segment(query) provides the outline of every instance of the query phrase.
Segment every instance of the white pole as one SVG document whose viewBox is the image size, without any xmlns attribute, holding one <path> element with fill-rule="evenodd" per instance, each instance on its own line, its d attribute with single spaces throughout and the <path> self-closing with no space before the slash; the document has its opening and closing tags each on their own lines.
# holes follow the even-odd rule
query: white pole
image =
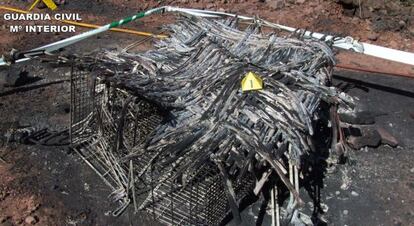
<svg viewBox="0 0 414 226">
<path fill-rule="evenodd" d="M 272 218 L 272 221 L 271 225 L 274 226 L 276 226 L 277 217 L 276 210 L 276 206 L 275 201 L 276 203 L 275 190 L 278 188 L 274 187 L 271 191 L 271 204 L 272 216 L 271 214 Z"/>
</svg>

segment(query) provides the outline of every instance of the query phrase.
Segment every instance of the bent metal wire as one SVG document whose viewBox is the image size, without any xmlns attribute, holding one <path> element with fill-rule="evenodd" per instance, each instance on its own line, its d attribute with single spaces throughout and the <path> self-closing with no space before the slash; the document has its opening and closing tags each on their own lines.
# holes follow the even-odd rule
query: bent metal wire
<svg viewBox="0 0 414 226">
<path fill-rule="evenodd" d="M 317 152 L 313 148 L 314 123 L 320 116 L 320 103 L 324 102 L 334 106 L 339 105 L 352 106 L 354 100 L 329 85 L 334 64 L 334 58 L 330 47 L 323 42 L 293 36 L 287 37 L 261 33 L 261 23 L 254 23 L 244 31 L 238 30 L 238 19 L 214 20 L 181 17 L 176 23 L 165 27 L 171 34 L 170 38 L 157 41 L 155 49 L 140 53 L 106 51 L 96 56 L 85 57 L 83 61 L 94 62 L 87 67 L 94 68 L 90 83 L 87 90 L 73 79 L 72 101 L 79 106 L 92 106 L 75 102 L 82 100 L 81 96 L 93 102 L 94 109 L 82 107 L 73 110 L 72 140 L 82 156 L 113 189 L 112 199 L 123 203 L 113 215 L 119 215 L 131 202 L 137 210 L 145 209 L 153 213 L 154 217 L 167 224 L 181 224 L 198 225 L 210 222 L 218 224 L 230 209 L 235 221 L 240 220 L 239 204 L 244 197 L 254 191 L 261 192 L 263 183 L 253 183 L 269 176 L 263 175 L 270 170 L 278 185 L 287 188 L 291 197 L 283 218 L 292 221 L 302 203 L 298 190 L 298 183 L 292 182 L 292 166 L 300 170 L 302 158 L 310 152 Z M 253 72 L 263 77 L 264 90 L 248 92 L 241 92 L 240 81 L 247 72 Z M 87 115 L 76 111 L 88 110 Z M 213 191 L 205 191 L 212 184 Z M 212 198 L 223 201 L 210 202 Z M 206 194 L 217 194 L 216 198 Z"/>
</svg>

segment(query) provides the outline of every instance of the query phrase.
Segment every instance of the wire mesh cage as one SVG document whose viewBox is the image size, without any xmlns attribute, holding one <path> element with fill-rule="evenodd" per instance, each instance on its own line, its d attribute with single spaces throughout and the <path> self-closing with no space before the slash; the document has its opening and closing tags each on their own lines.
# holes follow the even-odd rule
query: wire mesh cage
<svg viewBox="0 0 414 226">
<path fill-rule="evenodd" d="M 167 225 L 219 225 L 229 212 L 229 206 L 223 186 L 223 181 L 216 166 L 210 162 L 206 162 L 197 173 L 196 179 L 187 184 L 180 178 L 166 178 L 160 183 L 154 181 L 158 166 L 156 162 L 152 163 L 154 153 L 146 153 L 133 162 L 133 170 L 129 163 L 121 160 L 131 154 L 132 150 L 138 148 L 148 138 L 155 127 L 159 125 L 165 116 L 161 109 L 110 83 L 104 81 L 99 78 L 93 79 L 92 73 L 74 65 L 71 77 L 71 103 L 72 107 L 71 116 L 71 145 L 105 182 L 113 190 L 116 201 L 120 201 L 120 207 L 113 212 L 115 216 L 127 207 L 133 200 L 135 207 L 150 212 L 154 219 Z M 234 178 L 235 190 L 238 199 L 242 199 L 247 196 L 254 186 L 255 180 L 253 175 L 247 174 L 240 182 Z M 131 173 L 136 174 L 150 164 L 151 170 L 145 176 L 135 180 L 131 186 Z M 133 185 L 136 191 L 135 195 L 128 191 Z"/>
</svg>

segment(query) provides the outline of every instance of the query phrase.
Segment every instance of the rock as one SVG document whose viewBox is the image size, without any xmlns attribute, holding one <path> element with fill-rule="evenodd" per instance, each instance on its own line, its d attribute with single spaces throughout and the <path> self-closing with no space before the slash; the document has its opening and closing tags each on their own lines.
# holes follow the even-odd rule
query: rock
<svg viewBox="0 0 414 226">
<path fill-rule="evenodd" d="M 84 183 L 84 190 L 86 191 L 90 191 L 90 187 L 88 183 Z"/>
<path fill-rule="evenodd" d="M 66 0 L 54 0 L 54 3 L 57 5 L 62 5 L 66 4 Z"/>
<path fill-rule="evenodd" d="M 349 211 L 347 210 L 343 210 L 343 213 L 344 215 L 348 215 Z"/>
<path fill-rule="evenodd" d="M 355 136 L 357 137 L 362 136 L 362 133 L 360 129 L 355 127 L 349 126 L 351 127 L 343 128 L 344 133 L 346 137 L 351 136 Z"/>
<path fill-rule="evenodd" d="M 210 3 L 206 5 L 206 8 L 209 9 L 214 9 L 216 6 L 216 4 L 212 3 Z"/>
<path fill-rule="evenodd" d="M 411 168 L 410 171 L 412 173 L 414 173 L 414 168 Z"/>
<path fill-rule="evenodd" d="M 324 204 L 325 203 L 320 203 L 320 206 L 323 212 L 326 213 L 327 213 L 329 209 L 328 205 Z"/>
<path fill-rule="evenodd" d="M 385 212 L 387 215 L 390 214 L 390 210 L 385 210 Z"/>
<path fill-rule="evenodd" d="M 2 201 L 11 194 L 5 190 L 0 190 L 0 201 Z"/>
<path fill-rule="evenodd" d="M 3 69 L 0 69 L 0 85 L 6 87 L 15 86 L 20 76 L 20 71 L 14 68 L 11 67 L 7 67 Z"/>
<path fill-rule="evenodd" d="M 400 29 L 402 29 L 406 27 L 406 22 L 402 20 L 401 19 L 398 23 L 398 24 L 400 27 Z"/>
<path fill-rule="evenodd" d="M 371 33 L 368 35 L 368 39 L 372 41 L 377 41 L 379 37 L 380 36 L 376 33 Z"/>
<path fill-rule="evenodd" d="M 37 217 L 35 216 L 29 216 L 25 218 L 25 223 L 32 225 L 36 224 L 38 221 Z"/>
<path fill-rule="evenodd" d="M 381 140 L 383 144 L 387 144 L 391 146 L 392 147 L 396 147 L 398 146 L 398 142 L 396 138 L 390 133 L 388 131 L 381 127 L 380 126 L 377 130 L 381 138 Z"/>
<path fill-rule="evenodd" d="M 29 213 L 33 213 L 38 210 L 41 205 L 40 204 L 36 202 L 35 196 L 33 196 L 30 198 L 30 202 L 28 204 L 27 210 L 31 212 Z"/>
<path fill-rule="evenodd" d="M 358 25 L 360 21 L 360 18 L 359 18 L 355 16 L 355 17 L 352 18 L 351 22 L 356 25 Z"/>
<path fill-rule="evenodd" d="M 375 116 L 372 112 L 366 111 L 359 111 L 357 112 L 340 112 L 339 115 L 340 120 L 343 122 L 351 124 L 363 125 L 367 125 L 374 124 L 375 122 Z"/>
<path fill-rule="evenodd" d="M 413 27 L 409 29 L 409 32 L 411 36 L 414 36 L 414 27 Z M 413 9 L 413 11 L 414 11 L 414 10 Z"/>
<path fill-rule="evenodd" d="M 20 218 L 18 219 L 17 219 L 16 223 L 19 225 L 23 223 L 25 221 L 21 218 Z"/>
<path fill-rule="evenodd" d="M 393 221 L 394 226 L 402 226 L 402 222 L 398 219 L 394 218 Z"/>
<path fill-rule="evenodd" d="M 366 127 L 361 129 L 362 136 L 356 137 L 358 136 L 351 136 L 347 138 L 348 143 L 355 149 L 360 149 L 367 146 L 372 147 L 376 147 L 380 145 L 381 141 L 381 137 L 377 130 L 374 128 L 370 127 Z"/>
<path fill-rule="evenodd" d="M 355 13 L 356 9 L 354 8 L 349 9 L 345 8 L 343 10 L 343 14 L 348 17 L 352 17 Z"/>
<path fill-rule="evenodd" d="M 56 108 L 58 113 L 62 114 L 66 114 L 70 113 L 70 103 L 62 103 L 58 104 Z"/>
<path fill-rule="evenodd" d="M 351 193 L 352 196 L 359 196 L 359 194 L 357 192 L 353 191 Z"/>
<path fill-rule="evenodd" d="M 266 1 L 267 5 L 272 9 L 280 9 L 285 7 L 285 2 L 282 0 L 268 0 L 270 1 Z"/>
<path fill-rule="evenodd" d="M 3 223 L 7 221 L 10 217 L 6 216 L 0 216 L 0 223 Z"/>
<path fill-rule="evenodd" d="M 297 5 L 298 4 L 302 4 L 305 3 L 306 0 L 296 0 Z"/>
</svg>

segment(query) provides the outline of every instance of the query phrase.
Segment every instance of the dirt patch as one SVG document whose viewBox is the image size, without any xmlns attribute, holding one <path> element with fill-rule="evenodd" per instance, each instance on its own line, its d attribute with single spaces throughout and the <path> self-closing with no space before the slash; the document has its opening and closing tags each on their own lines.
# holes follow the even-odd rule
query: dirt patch
<svg viewBox="0 0 414 226">
<path fill-rule="evenodd" d="M 352 17 L 356 16 L 363 19 L 368 19 L 372 24 L 372 28 L 375 32 L 390 31 L 400 32 L 408 36 L 413 36 L 414 34 L 413 26 L 414 10 L 414 2 L 410 0 L 388 0 L 384 1 L 370 0 L 337 0 L 343 7 L 345 15 Z"/>
<path fill-rule="evenodd" d="M 110 191 L 94 173 L 75 155 L 68 154 L 67 150 L 56 148 L 27 147 L 19 145 L 1 152 L 7 162 L 0 164 L 0 205 L 0 225 L 20 225 L 33 218 L 36 225 L 134 225 L 129 222 L 140 222 L 140 225 L 154 225 L 145 214 L 135 215 L 128 209 L 121 217 L 116 218 L 111 215 L 111 210 L 116 209 L 116 204 L 108 201 L 107 196 Z"/>
</svg>

